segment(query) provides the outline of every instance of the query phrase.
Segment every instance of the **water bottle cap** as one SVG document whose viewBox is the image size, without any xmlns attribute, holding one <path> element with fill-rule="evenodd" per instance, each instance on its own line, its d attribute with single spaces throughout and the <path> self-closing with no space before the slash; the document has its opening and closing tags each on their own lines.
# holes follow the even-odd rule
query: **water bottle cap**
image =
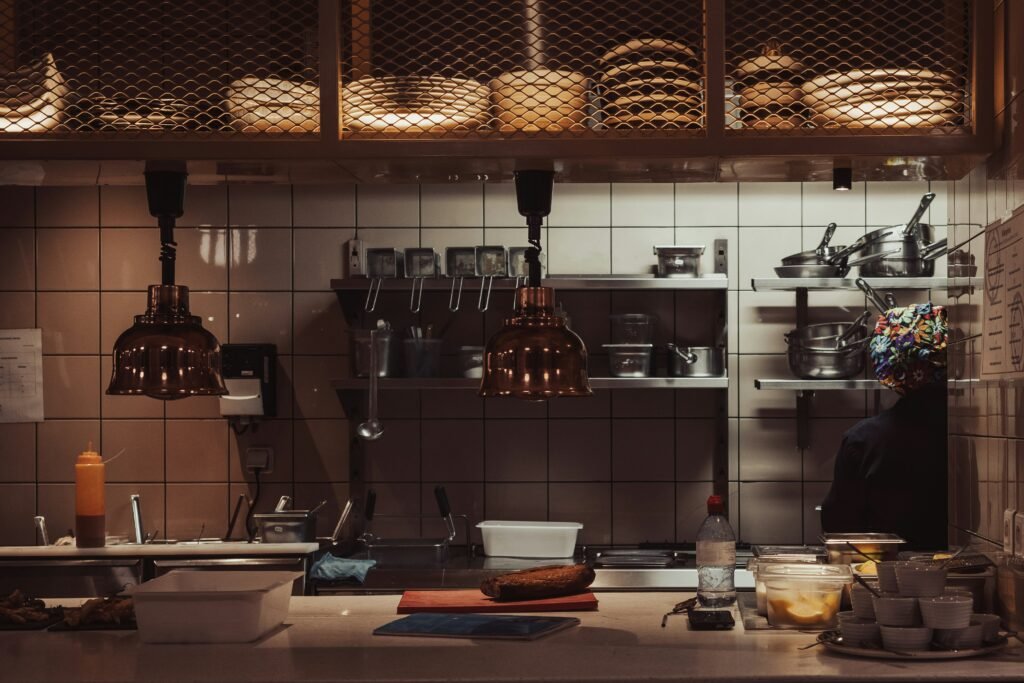
<svg viewBox="0 0 1024 683">
<path fill-rule="evenodd" d="M 724 505 L 722 497 L 719 495 L 710 495 L 707 501 L 708 513 L 711 514 L 724 514 Z"/>
</svg>

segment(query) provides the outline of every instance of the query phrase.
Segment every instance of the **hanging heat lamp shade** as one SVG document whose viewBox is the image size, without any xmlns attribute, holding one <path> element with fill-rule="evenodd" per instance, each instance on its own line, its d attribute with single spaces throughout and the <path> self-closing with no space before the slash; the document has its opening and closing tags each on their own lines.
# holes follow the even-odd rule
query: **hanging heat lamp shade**
<svg viewBox="0 0 1024 683">
<path fill-rule="evenodd" d="M 161 231 L 162 284 L 149 286 L 147 312 L 134 317 L 134 325 L 120 335 L 114 345 L 111 380 L 106 393 L 112 395 L 138 395 L 167 400 L 196 396 L 219 396 L 227 393 L 220 371 L 220 345 L 214 335 L 202 327 L 201 318 L 190 313 L 188 288 L 174 283 L 175 245 L 173 231 L 175 220 L 182 215 L 186 174 L 183 169 L 153 170 L 147 165 L 146 178 L 147 194 L 151 214 L 157 217 Z"/>
<path fill-rule="evenodd" d="M 540 286 L 540 229 L 543 219 L 550 211 L 553 175 L 551 171 L 520 171 L 515 174 L 519 212 L 527 218 L 531 248 L 527 250 L 526 258 L 529 268 L 529 284 L 516 290 L 515 316 L 505 320 L 503 328 L 488 340 L 483 357 L 483 371 L 479 395 L 485 397 L 505 396 L 531 400 L 542 400 L 558 397 L 587 396 L 592 394 L 587 371 L 587 351 L 582 339 L 566 326 L 565 319 L 555 314 L 554 288 Z"/>
</svg>

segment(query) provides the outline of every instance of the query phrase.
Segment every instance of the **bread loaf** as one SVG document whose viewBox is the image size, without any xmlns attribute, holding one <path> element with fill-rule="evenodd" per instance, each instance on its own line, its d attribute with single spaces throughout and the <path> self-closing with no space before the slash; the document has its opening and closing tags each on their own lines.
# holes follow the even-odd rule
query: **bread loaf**
<svg viewBox="0 0 1024 683">
<path fill-rule="evenodd" d="M 500 601 L 532 600 L 573 595 L 585 591 L 595 579 L 595 573 L 592 568 L 584 564 L 563 566 L 548 566 L 514 572 L 490 578 L 481 583 L 481 591 L 486 595 Z"/>
</svg>

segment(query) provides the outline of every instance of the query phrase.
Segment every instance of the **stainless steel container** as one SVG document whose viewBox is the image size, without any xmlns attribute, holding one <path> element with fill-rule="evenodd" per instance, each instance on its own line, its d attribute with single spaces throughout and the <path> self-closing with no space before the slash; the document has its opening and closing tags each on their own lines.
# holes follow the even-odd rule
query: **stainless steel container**
<svg viewBox="0 0 1024 683">
<path fill-rule="evenodd" d="M 316 513 L 306 510 L 296 510 L 267 513 L 261 513 L 252 515 L 258 529 L 258 534 L 264 543 L 303 543 L 316 541 Z"/>
<path fill-rule="evenodd" d="M 865 364 L 865 343 L 857 343 L 840 350 L 831 350 L 806 347 L 795 344 L 788 344 L 787 359 L 791 372 L 796 376 L 803 379 L 847 379 L 855 377 L 863 372 Z"/>
<path fill-rule="evenodd" d="M 602 346 L 609 352 L 609 369 L 611 377 L 648 377 L 651 373 L 651 364 L 653 344 L 606 344 Z"/>
<path fill-rule="evenodd" d="M 869 559 L 877 561 L 897 560 L 899 549 L 905 544 L 905 540 L 895 534 L 887 533 L 864 532 L 862 533 L 824 533 L 820 538 L 828 554 L 828 560 L 830 564 L 858 564 Z"/>
<path fill-rule="evenodd" d="M 391 330 L 377 330 L 378 377 L 393 377 L 398 376 L 398 337 Z M 363 330 L 352 330 L 353 374 L 357 377 L 370 377 L 370 330 Z"/>
<path fill-rule="evenodd" d="M 658 277 L 685 278 L 695 278 L 700 277 L 702 272 L 701 263 L 701 257 L 706 249 L 705 245 L 666 245 L 653 247 L 653 252 L 658 258 L 656 273 Z"/>
<path fill-rule="evenodd" d="M 721 377 L 725 374 L 724 361 L 724 349 L 720 347 L 681 347 L 669 342 L 668 347 L 671 360 L 671 374 L 676 377 Z"/>
</svg>

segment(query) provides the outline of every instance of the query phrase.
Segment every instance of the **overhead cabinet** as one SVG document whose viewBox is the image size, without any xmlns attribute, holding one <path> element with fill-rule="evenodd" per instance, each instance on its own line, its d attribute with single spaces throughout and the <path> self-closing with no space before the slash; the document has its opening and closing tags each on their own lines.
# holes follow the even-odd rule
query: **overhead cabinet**
<svg viewBox="0 0 1024 683">
<path fill-rule="evenodd" d="M 142 158 L 331 160 L 367 179 L 427 174 L 494 179 L 531 160 L 550 160 L 564 176 L 719 178 L 765 176 L 814 177 L 849 156 L 854 167 L 899 173 L 937 177 L 990 150 L 992 0 L 651 0 L 641 3 L 630 0 L 217 0 L 166 2 L 149 0 L 0 0 L 0 157 L 11 159 L 137 159 Z"/>
</svg>

